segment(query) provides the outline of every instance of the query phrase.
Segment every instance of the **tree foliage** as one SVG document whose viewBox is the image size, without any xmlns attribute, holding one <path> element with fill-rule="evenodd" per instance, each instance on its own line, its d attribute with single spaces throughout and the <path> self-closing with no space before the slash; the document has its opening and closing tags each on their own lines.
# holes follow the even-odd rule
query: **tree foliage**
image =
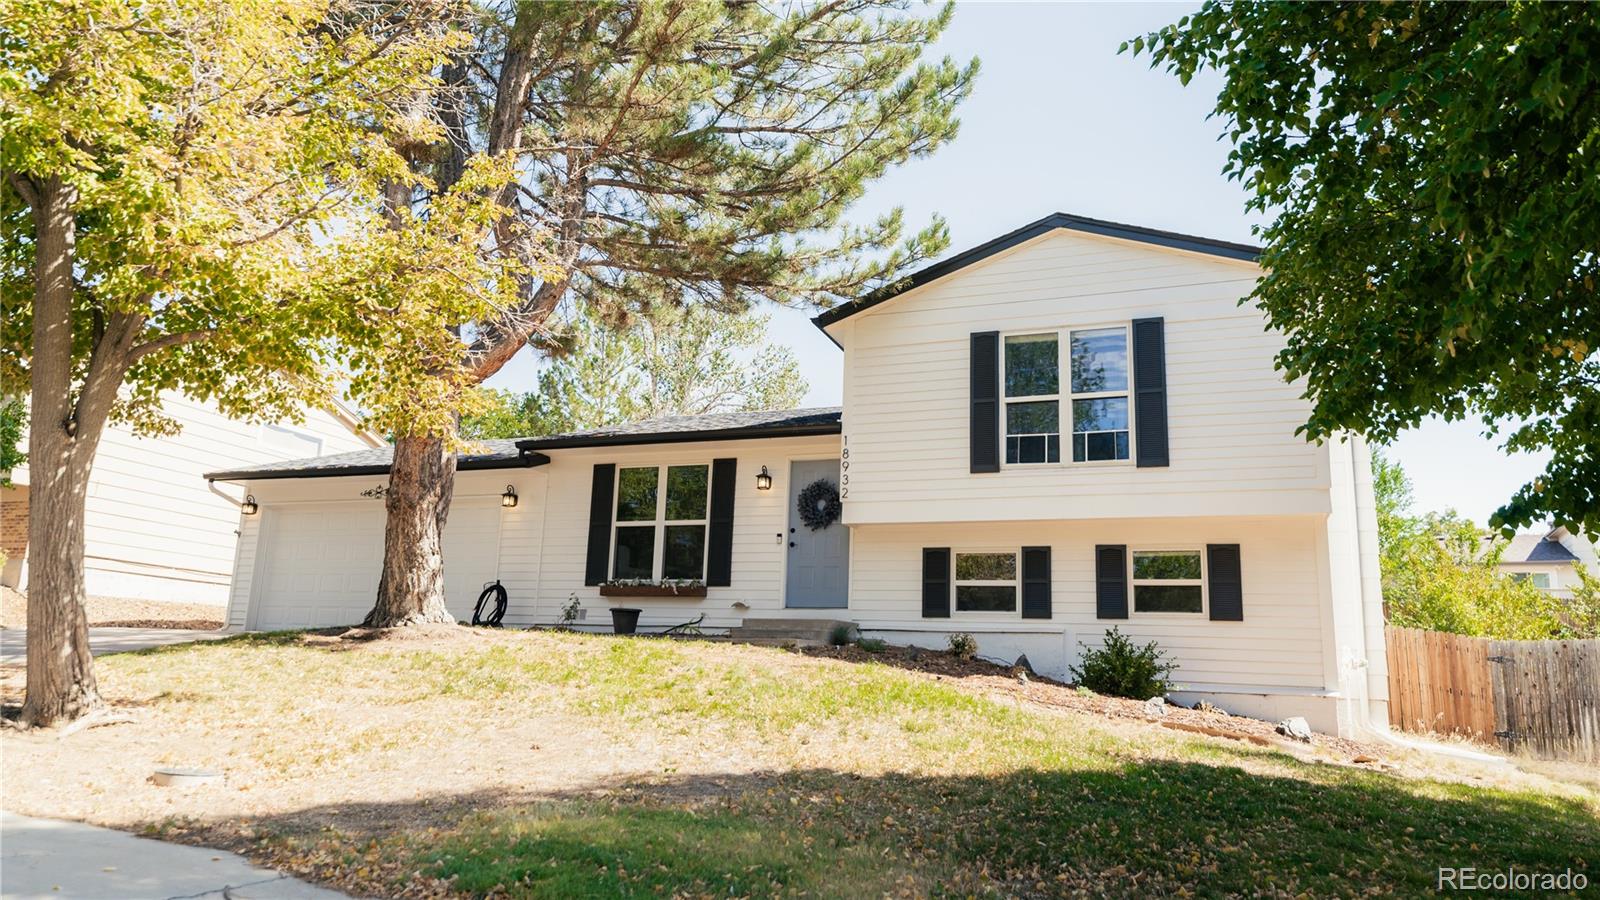
<svg viewBox="0 0 1600 900">
<path fill-rule="evenodd" d="M 359 244 L 384 185 L 415 183 L 389 135 L 413 129 L 402 101 L 425 88 L 458 39 L 446 25 L 449 7 L 427 1 L 401 8 L 376 0 L 166 0 L 134 4 L 113 0 L 12 0 L 0 20 L 0 216 L 7 237 L 0 245 L 0 379 L 30 385 L 30 567 L 27 690 L 21 719 L 43 726 L 99 707 L 83 609 L 83 512 L 90 466 L 107 422 L 122 419 L 144 433 L 171 431 L 176 425 L 159 414 L 162 391 L 178 390 L 236 417 L 292 417 L 328 396 L 336 346 L 390 333 L 371 326 L 373 318 L 390 320 L 404 337 L 437 333 L 436 321 L 411 330 L 388 312 L 320 289 L 328 258 Z"/>
<path fill-rule="evenodd" d="M 11 471 L 26 461 L 26 454 L 20 446 L 27 415 L 26 404 L 19 398 L 0 399 L 0 486 L 9 486 L 11 482 Z"/>
<path fill-rule="evenodd" d="M 1401 467 L 1375 452 L 1374 467 L 1382 583 L 1387 619 L 1394 625 L 1485 637 L 1531 640 L 1599 636 L 1586 616 L 1575 614 L 1578 608 L 1526 581 L 1515 580 L 1497 569 L 1507 544 L 1453 512 L 1414 514 L 1410 484 Z"/>
<path fill-rule="evenodd" d="M 1515 493 L 1490 521 L 1506 530 L 1544 519 L 1600 533 L 1600 227 L 1600 64 L 1600 6 L 1581 3 L 1211 3 L 1174 25 L 1130 42 L 1186 82 L 1201 69 L 1217 69 L 1225 80 L 1215 108 L 1234 147 L 1225 171 L 1251 189 L 1249 208 L 1273 216 L 1263 230 L 1265 275 L 1252 296 L 1289 340 L 1277 363 L 1291 378 L 1304 378 L 1315 409 L 1303 430 L 1317 440 L 1347 428 L 1384 442 L 1430 415 L 1483 418 L 1493 434 L 1508 427 L 1507 450 L 1553 450 L 1547 470 Z"/>
<path fill-rule="evenodd" d="M 556 337 L 561 350 L 540 373 L 537 391 L 522 394 L 484 389 L 487 399 L 484 410 L 462 418 L 462 437 L 480 439 L 560 433 L 664 416 L 795 408 L 809 388 L 790 349 L 765 343 L 770 316 L 721 313 L 707 306 L 683 309 L 663 309 L 629 326 L 608 326 L 580 313 Z"/>
</svg>

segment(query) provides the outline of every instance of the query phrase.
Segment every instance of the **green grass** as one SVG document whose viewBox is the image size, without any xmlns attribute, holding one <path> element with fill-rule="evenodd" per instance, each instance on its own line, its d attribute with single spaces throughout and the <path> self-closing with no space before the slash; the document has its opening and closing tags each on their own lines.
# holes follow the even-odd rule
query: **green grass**
<svg viewBox="0 0 1600 900">
<path fill-rule="evenodd" d="M 304 870 L 336 884 L 382 895 L 418 877 L 457 894 L 568 897 L 659 896 L 1099 895 L 1204 894 L 1414 895 L 1431 891 L 1438 866 L 1586 872 L 1600 879 L 1600 822 L 1594 797 L 1579 790 L 1508 789 L 1411 778 L 1302 761 L 1275 751 L 1040 710 L 878 664 L 854 665 L 768 650 L 686 642 L 541 634 L 468 648 L 329 651 L 271 635 L 105 660 L 106 680 L 122 678 L 195 716 L 225 708 L 245 722 L 270 715 L 309 726 L 277 735 L 265 756 L 288 772 L 306 758 L 359 772 L 369 758 L 405 749 L 370 722 L 342 731 L 328 709 L 304 719 L 292 698 L 263 686 L 292 682 L 294 693 L 395 709 L 440 702 L 462 721 L 493 722 L 532 708 L 558 713 L 594 742 L 660 735 L 714 747 L 729 762 L 602 790 L 576 782 L 570 795 L 512 805 L 474 797 L 457 804 L 394 800 L 362 816 L 313 829 L 292 818 L 256 820 L 258 849 L 272 861 L 315 860 Z M 491 724 L 482 751 L 495 753 Z"/>
</svg>

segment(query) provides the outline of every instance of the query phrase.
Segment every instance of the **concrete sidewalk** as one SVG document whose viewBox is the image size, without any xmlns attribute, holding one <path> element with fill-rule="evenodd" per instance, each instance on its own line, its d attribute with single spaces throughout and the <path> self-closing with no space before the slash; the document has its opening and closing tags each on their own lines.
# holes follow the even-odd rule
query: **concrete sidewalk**
<svg viewBox="0 0 1600 900">
<path fill-rule="evenodd" d="M 91 652 L 96 656 L 112 653 L 131 651 L 170 644 L 213 639 L 228 636 L 228 632 L 210 630 L 98 627 L 91 626 L 89 630 Z M 18 628 L 0 629 L 0 665 L 23 664 L 26 660 L 26 629 Z"/>
<path fill-rule="evenodd" d="M 7 900 L 31 898 L 70 898 L 74 900 L 197 900 L 203 898 L 242 900 L 333 900 L 347 895 L 314 886 L 269 869 L 258 868 L 235 854 L 159 841 L 79 823 L 33 818 L 0 811 L 0 896 Z"/>
</svg>

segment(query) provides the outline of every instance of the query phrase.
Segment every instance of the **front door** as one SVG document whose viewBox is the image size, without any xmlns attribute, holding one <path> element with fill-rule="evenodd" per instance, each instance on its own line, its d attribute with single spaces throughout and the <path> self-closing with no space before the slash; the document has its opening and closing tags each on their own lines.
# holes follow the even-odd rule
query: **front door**
<svg viewBox="0 0 1600 900">
<path fill-rule="evenodd" d="M 839 483 L 840 467 L 838 459 L 791 462 L 789 495 L 786 606 L 792 608 L 843 608 L 847 607 L 849 543 L 849 529 L 837 520 L 815 531 L 805 523 L 799 512 L 798 499 L 807 487 L 820 480 L 825 480 L 837 492 Z"/>
</svg>

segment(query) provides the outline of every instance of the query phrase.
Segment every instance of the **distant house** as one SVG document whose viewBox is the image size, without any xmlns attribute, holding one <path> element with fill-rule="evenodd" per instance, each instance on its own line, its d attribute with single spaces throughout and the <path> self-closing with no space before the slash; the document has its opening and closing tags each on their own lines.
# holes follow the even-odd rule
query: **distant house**
<svg viewBox="0 0 1600 900">
<path fill-rule="evenodd" d="M 1387 675 L 1369 455 L 1359 439 L 1310 443 L 1294 433 L 1310 412 L 1301 385 L 1286 383 L 1272 362 L 1285 341 L 1244 298 L 1260 278 L 1257 248 L 1056 214 L 934 265 L 813 320 L 841 350 L 843 408 L 669 418 L 579 433 L 494 441 L 462 459 L 444 539 L 446 604 L 457 617 L 469 616 L 483 583 L 499 580 L 510 593 L 507 625 L 553 624 L 575 599 L 579 627 L 606 628 L 611 607 L 641 608 L 644 631 L 697 620 L 709 631 L 779 621 L 849 619 L 867 636 L 942 649 L 953 632 L 973 635 L 983 656 L 1009 662 L 1024 654 L 1038 672 L 1061 677 L 1114 626 L 1139 641 L 1157 640 L 1179 665 L 1182 699 L 1206 698 L 1231 711 L 1270 718 L 1304 714 L 1317 729 L 1348 734 L 1387 723 Z M 243 486 L 261 501 L 257 514 L 242 517 L 229 625 L 260 630 L 355 623 L 370 609 L 383 557 L 388 448 L 273 465 L 231 465 L 211 477 Z"/>
<path fill-rule="evenodd" d="M 1600 568 L 1595 547 L 1586 537 L 1558 526 L 1545 533 L 1526 533 L 1515 535 L 1501 557 L 1498 568 L 1514 579 L 1530 581 L 1535 587 L 1563 598 L 1571 598 L 1573 589 L 1580 583 L 1575 568 L 1581 564 L 1594 574 L 1600 574 Z"/>
<path fill-rule="evenodd" d="M 251 424 L 229 419 L 214 407 L 171 394 L 163 401 L 163 411 L 182 426 L 175 436 L 140 438 L 125 426 L 109 426 L 100 444 L 90 478 L 85 517 L 85 575 L 88 594 L 169 601 L 225 604 L 233 571 L 242 490 L 232 485 L 212 485 L 203 478 L 205 472 L 247 461 L 258 464 L 354 451 L 379 446 L 382 441 L 361 429 L 353 413 L 342 408 L 308 410 L 302 423 Z M 30 477 L 25 465 L 11 472 L 12 487 L 0 488 L 0 550 L 6 557 L 0 584 L 26 592 Z"/>
</svg>

